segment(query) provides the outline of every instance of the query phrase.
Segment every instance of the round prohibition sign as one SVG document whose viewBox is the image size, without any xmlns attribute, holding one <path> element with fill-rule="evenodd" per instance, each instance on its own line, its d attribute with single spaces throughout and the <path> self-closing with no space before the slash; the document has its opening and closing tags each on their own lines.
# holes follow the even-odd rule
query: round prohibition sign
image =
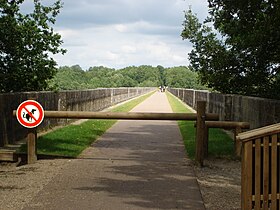
<svg viewBox="0 0 280 210">
<path fill-rule="evenodd" d="M 21 125 L 27 128 L 33 128 L 38 126 L 43 121 L 44 117 L 44 112 L 43 107 L 36 101 L 32 100 L 28 100 L 23 102 L 22 102 L 17 109 L 16 114 L 17 119 Z"/>
</svg>

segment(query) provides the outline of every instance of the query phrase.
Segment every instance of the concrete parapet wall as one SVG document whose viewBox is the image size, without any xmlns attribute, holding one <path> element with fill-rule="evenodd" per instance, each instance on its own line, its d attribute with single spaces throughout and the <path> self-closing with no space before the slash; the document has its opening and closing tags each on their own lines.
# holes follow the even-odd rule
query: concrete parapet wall
<svg viewBox="0 0 280 210">
<path fill-rule="evenodd" d="M 261 127 L 272 124 L 279 123 L 280 121 L 280 100 L 273 100 L 262 98 L 252 97 L 237 95 L 226 94 L 214 93 L 207 91 L 188 89 L 178 89 L 168 88 L 171 93 L 179 98 L 191 107 L 196 109 L 196 101 L 202 100 L 207 102 L 207 112 L 220 114 L 220 120 L 231 121 L 242 121 L 249 122 L 252 129 Z"/>
<path fill-rule="evenodd" d="M 12 111 L 17 109 L 20 103 L 28 99 L 35 99 L 42 105 L 45 110 L 77 111 L 99 111 L 118 103 L 154 90 L 154 88 L 101 88 L 99 89 L 77 91 L 70 91 L 50 92 L 46 91 L 40 92 L 28 92 L 14 93 L 0 94 L 0 147 L 9 144 L 14 144 L 18 140 L 23 139 L 27 134 L 28 130 L 22 126 L 17 122 L 16 118 L 12 116 Z M 38 129 L 47 129 L 54 126 L 59 125 L 67 124 L 68 121 L 64 119 L 45 119 Z"/>
</svg>

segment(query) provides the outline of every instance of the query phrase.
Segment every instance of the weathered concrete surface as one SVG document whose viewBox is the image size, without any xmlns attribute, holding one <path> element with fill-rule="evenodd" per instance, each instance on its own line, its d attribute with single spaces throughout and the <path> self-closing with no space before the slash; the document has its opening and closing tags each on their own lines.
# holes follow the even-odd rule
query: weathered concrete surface
<svg viewBox="0 0 280 210">
<path fill-rule="evenodd" d="M 207 112 L 219 114 L 220 120 L 231 121 L 242 121 L 250 123 L 250 129 L 253 129 L 273 124 L 280 122 L 280 100 L 274 100 L 262 98 L 255 97 L 251 97 L 239 95 L 228 94 L 214 93 L 207 91 L 196 90 L 190 89 L 178 89 L 171 88 L 169 91 L 190 106 L 196 110 L 196 101 L 202 100 L 207 102 Z"/>
<path fill-rule="evenodd" d="M 41 191 L 25 209 L 87 209 L 118 210 L 127 209 L 132 210 L 137 209 L 204 209 L 204 207 L 199 189 L 193 171 L 190 161 L 186 158 L 181 136 L 176 122 L 148 121 L 120 121 L 110 129 L 95 143 L 89 148 L 85 150 L 79 159 L 71 161 L 64 172 L 58 176 Z M 164 93 L 156 93 L 134 109 L 135 112 L 143 111 L 164 112 L 172 112 Z"/>
</svg>

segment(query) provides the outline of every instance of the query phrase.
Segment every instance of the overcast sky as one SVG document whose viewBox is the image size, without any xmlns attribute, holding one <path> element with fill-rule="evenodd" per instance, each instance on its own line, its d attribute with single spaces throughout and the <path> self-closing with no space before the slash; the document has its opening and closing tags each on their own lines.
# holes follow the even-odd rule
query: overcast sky
<svg viewBox="0 0 280 210">
<path fill-rule="evenodd" d="M 69 51 L 64 55 L 54 56 L 60 66 L 67 65 L 69 66 L 78 64 L 85 70 L 92 66 L 104 66 L 118 69 L 128 66 L 151 65 L 155 66 L 160 65 L 167 67 L 183 65 L 188 65 L 187 54 L 191 50 L 191 46 L 187 41 L 183 41 L 180 35 L 182 30 L 182 23 L 184 19 L 184 10 L 187 10 L 190 5 L 195 13 L 203 20 L 207 15 L 207 0 L 63 0 L 64 5 L 57 19 L 55 30 L 61 34 L 64 42 L 63 47 Z"/>
</svg>

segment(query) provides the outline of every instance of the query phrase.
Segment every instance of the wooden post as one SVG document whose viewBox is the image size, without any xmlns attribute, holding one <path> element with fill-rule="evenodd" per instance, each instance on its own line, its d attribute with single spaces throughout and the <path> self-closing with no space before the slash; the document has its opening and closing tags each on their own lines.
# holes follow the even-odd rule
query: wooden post
<svg viewBox="0 0 280 210">
<path fill-rule="evenodd" d="M 37 160 L 36 142 L 36 136 L 37 138 L 36 129 L 30 129 L 30 132 L 28 133 L 27 140 L 27 160 L 28 158 L 27 162 L 28 164 L 32 164 L 36 162 Z"/>
<path fill-rule="evenodd" d="M 242 131 L 241 127 L 236 127 L 234 131 L 234 139 L 235 151 L 235 155 L 238 157 L 242 156 L 241 155 L 242 144 L 240 140 L 237 138 L 238 134 L 240 134 Z"/>
<path fill-rule="evenodd" d="M 204 152 L 204 158 L 208 157 L 208 149 L 209 135 L 209 129 L 207 125 L 205 128 L 204 146 L 204 150 L 203 148 Z"/>
<path fill-rule="evenodd" d="M 196 140 L 196 149 L 195 160 L 200 164 L 198 165 L 203 166 L 204 152 L 204 142 L 206 126 L 205 124 L 206 108 L 206 101 L 197 101 L 197 121 Z"/>
</svg>

